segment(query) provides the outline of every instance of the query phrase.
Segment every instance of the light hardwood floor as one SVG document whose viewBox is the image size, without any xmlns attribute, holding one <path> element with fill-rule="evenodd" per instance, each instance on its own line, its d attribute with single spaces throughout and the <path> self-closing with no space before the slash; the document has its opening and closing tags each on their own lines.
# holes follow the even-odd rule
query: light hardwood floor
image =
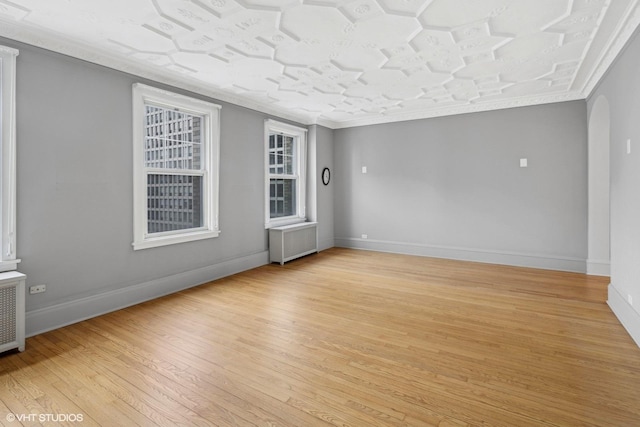
<svg viewBox="0 0 640 427">
<path fill-rule="evenodd" d="M 17 426 L 20 422 L 7 422 L 4 414 L 82 414 L 83 422 L 68 425 L 141 426 L 157 425 L 364 426 L 640 426 L 640 351 L 605 304 L 607 279 L 584 275 L 341 249 L 333 249 L 283 265 L 270 265 L 28 339 L 26 352 L 0 356 L 0 425 Z"/>
</svg>

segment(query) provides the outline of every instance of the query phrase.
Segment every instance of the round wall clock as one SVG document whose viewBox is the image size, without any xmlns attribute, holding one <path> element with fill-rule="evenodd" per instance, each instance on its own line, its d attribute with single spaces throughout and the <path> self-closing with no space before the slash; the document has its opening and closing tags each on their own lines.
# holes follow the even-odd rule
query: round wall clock
<svg viewBox="0 0 640 427">
<path fill-rule="evenodd" d="M 330 178 L 330 172 L 329 168 L 325 167 L 322 171 L 322 181 L 325 186 L 329 184 Z"/>
</svg>

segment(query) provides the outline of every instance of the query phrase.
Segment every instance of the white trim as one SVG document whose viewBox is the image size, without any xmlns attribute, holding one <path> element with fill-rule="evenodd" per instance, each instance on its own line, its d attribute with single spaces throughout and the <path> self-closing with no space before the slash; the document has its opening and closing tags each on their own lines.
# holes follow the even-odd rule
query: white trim
<svg viewBox="0 0 640 427">
<path fill-rule="evenodd" d="M 264 123 L 264 169 L 265 178 L 264 182 L 265 188 L 265 229 L 293 224 L 305 222 L 307 220 L 306 213 L 306 202 L 307 136 L 308 130 L 304 128 L 284 123 L 270 119 L 266 119 Z M 297 156 L 296 165 L 297 169 L 296 202 L 296 215 L 287 217 L 283 217 L 272 219 L 270 216 L 270 179 L 273 175 L 269 173 L 269 134 L 273 132 L 284 134 L 296 138 L 297 144 Z"/>
<path fill-rule="evenodd" d="M 150 86 L 140 83 L 136 83 L 132 86 L 138 89 L 145 98 L 145 99 L 167 107 L 172 107 L 176 105 L 180 106 L 182 109 L 189 110 L 193 113 L 199 114 L 204 109 L 221 109 L 220 105 L 199 99 L 190 97 L 162 89 Z"/>
<path fill-rule="evenodd" d="M 454 247 L 439 246 L 402 242 L 387 241 L 368 239 L 336 237 L 334 246 L 358 249 L 440 258 L 525 267 L 584 273 L 586 272 L 586 260 L 581 258 L 501 251 Z"/>
<path fill-rule="evenodd" d="M 30 311 L 26 313 L 26 336 L 29 337 L 114 311 L 193 287 L 218 279 L 268 264 L 269 256 L 268 250 L 192 270 L 156 279 L 119 289 L 106 291 L 99 294 Z"/>
<path fill-rule="evenodd" d="M 132 87 L 133 121 L 133 172 L 134 238 L 132 243 L 134 250 L 144 249 L 217 237 L 220 233 L 218 218 L 219 212 L 220 114 L 221 107 L 219 105 L 141 84 L 136 82 Z M 204 154 L 203 159 L 204 167 L 202 171 L 192 171 L 194 175 L 199 174 L 203 176 L 203 228 L 160 234 L 155 233 L 151 235 L 147 233 L 147 192 L 146 174 L 157 169 L 144 167 L 144 110 L 146 103 L 172 109 L 177 108 L 186 113 L 202 116 L 204 133 L 203 138 Z M 181 170 L 173 169 L 170 173 L 179 173 Z M 167 169 L 161 170 L 168 173 Z"/>
<path fill-rule="evenodd" d="M 265 125 L 268 125 L 269 129 L 274 131 L 292 135 L 305 134 L 305 136 L 308 132 L 308 129 L 298 126 L 289 124 L 275 120 L 271 119 L 265 119 Z"/>
<path fill-rule="evenodd" d="M 5 272 L 17 270 L 18 264 L 22 261 L 19 259 L 14 259 L 16 260 L 6 261 L 1 261 L 0 264 L 0 273 Z"/>
<path fill-rule="evenodd" d="M 265 228 L 267 229 L 297 224 L 301 223 L 305 223 L 307 220 L 306 216 L 301 218 L 296 216 L 297 217 L 284 217 L 280 218 L 272 219 L 268 222 L 265 222 Z"/>
<path fill-rule="evenodd" d="M 640 315 L 626 300 L 619 292 L 613 284 L 612 282 L 608 287 L 608 298 L 607 303 L 615 315 L 634 341 L 640 348 Z"/>
<path fill-rule="evenodd" d="M 587 267 L 587 275 L 603 276 L 610 277 L 610 260 L 595 260 L 587 259 L 586 263 Z"/>
<path fill-rule="evenodd" d="M 19 54 L 19 50 L 5 46 L 0 45 L 0 55 L 11 55 L 15 57 L 17 57 Z"/>
<path fill-rule="evenodd" d="M 153 237 L 147 237 L 143 242 L 134 242 L 133 246 L 135 251 L 136 250 L 151 248 L 194 241 L 218 237 L 220 235 L 220 231 L 197 231 L 183 232 L 176 235 Z"/>
<path fill-rule="evenodd" d="M 0 210 L 1 224 L 0 271 L 16 269 L 18 261 L 16 254 L 16 115 L 16 59 L 19 53 L 17 50 L 0 46 L 0 94 L 2 95 L 0 109 L 1 114 L 0 119 L 1 132 L 0 137 L 1 163 L 0 189 L 2 198 Z"/>
</svg>

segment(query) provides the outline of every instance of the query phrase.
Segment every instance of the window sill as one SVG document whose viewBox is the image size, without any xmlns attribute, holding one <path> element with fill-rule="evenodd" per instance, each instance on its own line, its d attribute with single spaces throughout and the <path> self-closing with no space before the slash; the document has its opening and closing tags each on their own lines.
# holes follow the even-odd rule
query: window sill
<svg viewBox="0 0 640 427">
<path fill-rule="evenodd" d="M 148 238 L 142 241 L 134 242 L 132 245 L 134 250 L 138 250 L 151 248 L 195 241 L 218 237 L 221 232 L 218 230 L 207 230 L 192 233 Z"/>
<path fill-rule="evenodd" d="M 0 272 L 5 272 L 17 270 L 18 264 L 22 260 L 18 259 L 14 259 L 16 260 L 10 260 L 0 261 Z"/>
<path fill-rule="evenodd" d="M 284 218 L 276 220 L 273 220 L 265 224 L 265 228 L 267 229 L 289 225 L 307 222 L 307 218 L 293 217 L 287 217 L 289 218 Z"/>
</svg>

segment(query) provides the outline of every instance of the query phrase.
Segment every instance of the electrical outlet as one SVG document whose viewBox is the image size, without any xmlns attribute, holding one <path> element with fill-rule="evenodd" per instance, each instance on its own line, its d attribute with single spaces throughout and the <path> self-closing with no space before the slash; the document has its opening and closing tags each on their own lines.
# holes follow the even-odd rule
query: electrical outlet
<svg viewBox="0 0 640 427">
<path fill-rule="evenodd" d="M 631 294 L 628 294 L 628 301 L 629 305 L 633 305 L 633 299 Z"/>
<path fill-rule="evenodd" d="M 363 234 L 361 235 L 362 239 L 368 239 L 368 235 L 367 234 Z"/>
<path fill-rule="evenodd" d="M 627 139 L 626 144 L 627 154 L 630 154 L 631 152 L 631 139 Z"/>
<path fill-rule="evenodd" d="M 32 294 L 36 294 L 46 292 L 46 285 L 38 285 L 34 286 L 31 286 L 29 289 L 29 293 Z"/>
<path fill-rule="evenodd" d="M 367 166 L 362 166 L 362 174 L 366 174 L 367 172 Z"/>
</svg>

